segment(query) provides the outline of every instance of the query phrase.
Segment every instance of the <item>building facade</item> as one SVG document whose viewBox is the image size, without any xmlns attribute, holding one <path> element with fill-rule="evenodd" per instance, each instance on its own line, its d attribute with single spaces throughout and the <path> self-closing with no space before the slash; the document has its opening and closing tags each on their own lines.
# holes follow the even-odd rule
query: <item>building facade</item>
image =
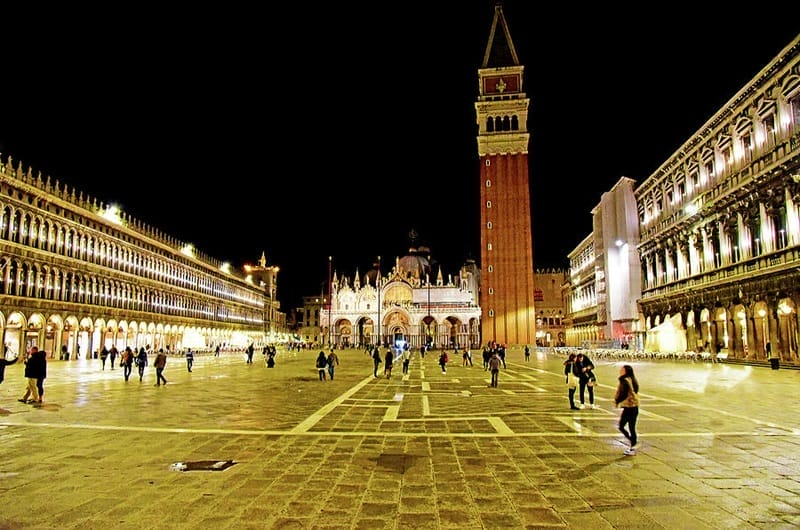
<svg viewBox="0 0 800 530">
<path fill-rule="evenodd" d="M 558 347 L 566 345 L 566 329 L 564 324 L 566 306 L 564 302 L 562 290 L 564 284 L 568 277 L 568 271 L 561 269 L 536 270 L 534 274 L 535 294 L 535 300 L 537 311 L 536 334 L 536 345 L 540 347 Z"/>
<path fill-rule="evenodd" d="M 247 273 L 235 272 L 229 265 L 202 254 L 192 246 L 86 195 L 23 167 L 9 158 L 0 164 L 0 328 L 7 358 L 27 351 L 33 345 L 45 350 L 50 358 L 86 358 L 104 346 L 164 348 L 174 352 L 184 348 L 209 349 L 219 346 L 236 347 L 282 341 L 286 325 L 277 300 L 277 267 L 268 267 L 264 258 Z"/>
<path fill-rule="evenodd" d="M 345 347 L 361 347 L 376 345 L 418 348 L 423 345 L 436 348 L 478 348 L 481 344 L 481 309 L 477 303 L 478 271 L 474 261 L 468 261 L 455 277 L 449 275 L 445 278 L 441 269 L 434 271 L 431 266 L 430 251 L 426 246 L 414 246 L 412 241 L 412 246 L 406 256 L 396 258 L 393 266 L 388 271 L 380 258 L 362 278 L 356 270 L 352 278 L 333 272 L 330 289 L 330 303 L 320 308 L 321 343 Z"/>
<path fill-rule="evenodd" d="M 786 363 L 798 364 L 798 306 L 800 295 L 800 39 L 799 35 L 729 100 L 651 175 L 632 191 L 637 218 L 631 219 L 629 184 L 624 186 L 624 208 L 604 208 L 601 200 L 602 223 L 594 216 L 592 233 L 570 254 L 570 281 L 564 285 L 567 302 L 567 343 L 573 345 L 634 340 L 635 347 L 651 351 L 695 351 L 747 361 L 765 361 L 771 354 Z M 609 229 L 624 232 L 619 249 L 627 245 L 626 254 L 609 252 L 617 233 L 609 234 Z M 637 300 L 637 318 L 631 319 L 631 300 Z M 628 278 L 613 274 L 619 268 Z"/>
<path fill-rule="evenodd" d="M 566 344 L 570 346 L 599 347 L 616 347 L 635 344 L 640 330 L 640 317 L 637 302 L 640 297 L 640 264 L 636 250 L 639 240 L 637 209 L 634 193 L 634 181 L 623 176 L 610 191 L 603 193 L 600 202 L 592 211 L 592 232 L 568 256 L 570 267 L 568 281 L 564 283 L 567 316 Z"/>
<path fill-rule="evenodd" d="M 528 163 L 528 148 L 530 136 L 527 130 L 528 99 L 523 89 L 523 66 L 519 61 L 500 3 L 497 3 L 482 65 L 478 71 L 479 95 L 475 105 L 478 129 L 477 141 L 480 172 L 480 241 L 481 247 L 480 306 L 483 310 L 482 336 L 487 340 L 516 345 L 534 344 L 536 336 L 536 311 L 534 302 L 533 251 Z"/>
<path fill-rule="evenodd" d="M 666 322 L 676 331 L 678 347 L 727 354 L 728 358 L 765 360 L 770 349 L 785 362 L 798 363 L 798 306 L 800 295 L 800 35 L 761 70 L 635 190 L 639 221 L 642 289 L 640 304 L 644 327 L 649 331 Z"/>
</svg>

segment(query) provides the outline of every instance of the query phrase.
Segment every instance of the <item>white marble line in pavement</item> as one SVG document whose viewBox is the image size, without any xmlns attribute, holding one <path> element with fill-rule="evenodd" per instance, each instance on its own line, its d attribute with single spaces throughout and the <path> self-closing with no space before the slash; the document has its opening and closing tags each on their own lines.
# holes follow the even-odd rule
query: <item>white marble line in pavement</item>
<svg viewBox="0 0 800 530">
<path fill-rule="evenodd" d="M 367 384 L 375 378 L 371 376 L 365 378 L 359 383 L 337 398 L 324 406 L 293 428 L 290 432 L 294 434 L 308 431 L 326 415 L 336 407 L 367 385 Z"/>
</svg>

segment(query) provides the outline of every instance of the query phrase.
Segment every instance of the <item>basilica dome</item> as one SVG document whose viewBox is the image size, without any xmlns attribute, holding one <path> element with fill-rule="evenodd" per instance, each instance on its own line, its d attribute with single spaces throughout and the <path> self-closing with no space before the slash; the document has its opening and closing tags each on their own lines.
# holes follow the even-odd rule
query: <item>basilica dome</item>
<svg viewBox="0 0 800 530">
<path fill-rule="evenodd" d="M 427 274 L 431 274 L 430 255 L 430 249 L 426 246 L 410 247 L 408 254 L 399 259 L 398 266 L 403 273 L 413 278 L 418 278 L 424 281 Z"/>
</svg>

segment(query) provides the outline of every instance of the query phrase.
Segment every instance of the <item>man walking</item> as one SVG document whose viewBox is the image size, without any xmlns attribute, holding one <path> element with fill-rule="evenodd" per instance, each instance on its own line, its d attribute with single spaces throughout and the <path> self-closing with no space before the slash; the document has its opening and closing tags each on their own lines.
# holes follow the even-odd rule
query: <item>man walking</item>
<svg viewBox="0 0 800 530">
<path fill-rule="evenodd" d="M 31 403 L 37 405 L 41 405 L 41 398 L 39 392 L 38 379 L 46 368 L 46 361 L 45 357 L 39 355 L 39 350 L 37 346 L 32 346 L 28 357 L 25 361 L 24 375 L 27 382 L 26 391 L 22 398 L 17 401 L 24 403 Z"/>
<path fill-rule="evenodd" d="M 339 366 L 339 358 L 332 348 L 327 358 L 327 370 L 330 377 L 330 381 L 334 379 L 335 366 Z"/>
<path fill-rule="evenodd" d="M 157 378 L 157 382 L 155 386 L 159 386 L 163 382 L 164 385 L 167 385 L 167 381 L 163 375 L 167 360 L 167 357 L 163 349 L 159 349 L 159 351 L 154 361 L 154 366 L 156 370 Z"/>
<path fill-rule="evenodd" d="M 185 353 L 187 364 L 187 368 L 188 372 L 192 372 L 193 361 L 194 359 L 194 355 L 191 349 L 187 349 L 186 354 Z"/>
<path fill-rule="evenodd" d="M 499 371 L 501 360 L 497 352 L 495 352 L 489 360 L 489 369 L 491 374 L 491 378 L 490 387 L 497 387 L 498 385 Z"/>
</svg>

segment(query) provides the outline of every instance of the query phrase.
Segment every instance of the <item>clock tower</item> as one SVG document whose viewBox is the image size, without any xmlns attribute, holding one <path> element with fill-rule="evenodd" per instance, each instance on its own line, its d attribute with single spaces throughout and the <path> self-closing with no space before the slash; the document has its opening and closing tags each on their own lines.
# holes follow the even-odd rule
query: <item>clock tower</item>
<svg viewBox="0 0 800 530">
<path fill-rule="evenodd" d="M 493 20 L 481 67 L 478 71 L 479 95 L 475 104 L 478 128 L 477 142 L 480 168 L 480 214 L 481 272 L 479 301 L 482 311 L 482 338 L 484 342 L 495 341 L 509 345 L 535 345 L 534 279 L 528 159 L 529 134 L 527 128 L 528 99 L 522 89 L 524 68 L 519 62 L 500 2 L 495 5 Z"/>
</svg>

